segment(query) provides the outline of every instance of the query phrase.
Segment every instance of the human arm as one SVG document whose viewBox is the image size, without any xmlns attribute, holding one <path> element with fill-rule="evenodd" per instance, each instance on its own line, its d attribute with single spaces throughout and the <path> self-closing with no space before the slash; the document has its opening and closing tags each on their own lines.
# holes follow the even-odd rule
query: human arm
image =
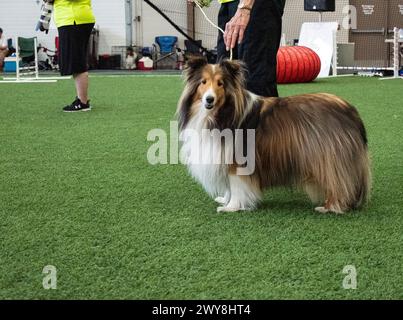
<svg viewBox="0 0 403 320">
<path fill-rule="evenodd" d="M 8 49 L 8 45 L 6 40 L 4 36 L 0 38 L 0 50 L 6 50 Z"/>
</svg>

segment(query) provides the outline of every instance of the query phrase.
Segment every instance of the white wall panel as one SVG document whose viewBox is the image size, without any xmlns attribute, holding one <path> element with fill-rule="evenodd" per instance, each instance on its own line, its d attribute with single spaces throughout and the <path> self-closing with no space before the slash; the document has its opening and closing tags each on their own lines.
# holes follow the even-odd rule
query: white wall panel
<svg viewBox="0 0 403 320">
<path fill-rule="evenodd" d="M 146 3 L 141 0 L 136 0 L 143 2 L 142 5 L 141 20 L 142 18 L 142 38 L 138 43 L 139 45 L 146 46 L 150 46 L 154 43 L 155 37 L 160 36 L 177 36 L 179 40 L 179 46 L 183 48 L 184 37 L 172 27 L 172 25 L 168 22 L 152 8 Z M 169 9 L 168 16 L 172 17 L 175 23 L 182 28 L 186 28 L 187 24 L 187 4 L 186 0 L 169 1 L 171 6 Z"/>
<path fill-rule="evenodd" d="M 51 49 L 55 49 L 54 40 L 57 35 L 57 30 L 53 22 L 48 35 L 39 32 L 35 32 L 35 27 L 40 14 L 40 5 L 37 0 L 11 0 L 13 1 L 0 0 L 0 27 L 3 28 L 5 35 L 9 38 L 14 38 L 15 36 L 30 37 L 37 36 L 39 43 Z M 124 0 L 92 0 L 94 13 L 97 19 L 96 25 L 100 30 L 100 42 L 99 53 L 110 53 L 112 45 L 125 45 L 126 34 L 125 25 L 125 13 Z"/>
<path fill-rule="evenodd" d="M 286 41 L 292 44 L 293 40 L 299 38 L 301 27 L 304 22 L 318 22 L 319 20 L 320 14 L 316 12 L 304 12 L 304 0 L 286 0 L 286 3 L 283 20 L 283 32 L 286 36 Z M 337 21 L 341 25 L 345 16 L 343 13 L 343 8 L 349 5 L 349 0 L 336 0 L 336 12 L 326 12 L 322 14 L 322 21 L 330 22 Z M 337 34 L 337 41 L 340 43 L 344 43 L 348 42 L 349 31 L 345 29 L 341 29 Z"/>
</svg>

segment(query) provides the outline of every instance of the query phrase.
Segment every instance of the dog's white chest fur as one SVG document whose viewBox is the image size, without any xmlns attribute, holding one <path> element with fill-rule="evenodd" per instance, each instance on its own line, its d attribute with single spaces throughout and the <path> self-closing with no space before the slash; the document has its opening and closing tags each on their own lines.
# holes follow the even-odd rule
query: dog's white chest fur
<svg viewBox="0 0 403 320">
<path fill-rule="evenodd" d="M 215 138 L 211 135 L 209 130 L 205 128 L 206 120 L 206 111 L 201 108 L 198 114 L 190 120 L 186 127 L 181 133 L 181 139 L 183 143 L 181 151 L 181 159 L 187 166 L 190 173 L 196 180 L 200 182 L 206 191 L 213 197 L 224 193 L 228 187 L 228 169 L 223 160 L 223 156 L 224 152 L 220 140 Z"/>
</svg>

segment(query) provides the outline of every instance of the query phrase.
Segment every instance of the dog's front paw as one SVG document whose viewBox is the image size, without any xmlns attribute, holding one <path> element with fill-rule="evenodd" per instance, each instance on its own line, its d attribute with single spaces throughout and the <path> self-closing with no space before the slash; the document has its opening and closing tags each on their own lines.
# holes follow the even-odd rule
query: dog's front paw
<svg viewBox="0 0 403 320">
<path fill-rule="evenodd" d="M 241 211 L 242 209 L 238 207 L 234 207 L 222 206 L 223 207 L 218 207 L 217 210 L 218 213 L 227 212 L 234 212 Z"/>
<path fill-rule="evenodd" d="M 324 214 L 329 212 L 329 210 L 324 207 L 316 207 L 315 210 L 316 211 L 320 213 L 323 213 Z"/>
<path fill-rule="evenodd" d="M 217 197 L 216 199 L 215 197 L 215 202 L 219 203 L 217 204 L 221 204 L 223 205 L 227 204 L 228 201 L 227 200 L 225 197 Z"/>
</svg>

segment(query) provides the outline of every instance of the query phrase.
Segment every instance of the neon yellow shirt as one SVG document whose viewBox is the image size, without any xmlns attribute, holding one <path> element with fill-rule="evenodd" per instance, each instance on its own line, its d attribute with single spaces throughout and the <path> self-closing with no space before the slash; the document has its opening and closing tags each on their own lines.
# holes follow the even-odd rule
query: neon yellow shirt
<svg viewBox="0 0 403 320">
<path fill-rule="evenodd" d="M 92 11 L 91 0 L 56 0 L 54 4 L 54 16 L 55 22 L 57 27 L 68 26 L 76 24 L 78 25 L 83 24 L 95 23 L 95 17 Z"/>
<path fill-rule="evenodd" d="M 234 0 L 219 0 L 217 1 L 221 4 L 236 1 Z"/>
</svg>

